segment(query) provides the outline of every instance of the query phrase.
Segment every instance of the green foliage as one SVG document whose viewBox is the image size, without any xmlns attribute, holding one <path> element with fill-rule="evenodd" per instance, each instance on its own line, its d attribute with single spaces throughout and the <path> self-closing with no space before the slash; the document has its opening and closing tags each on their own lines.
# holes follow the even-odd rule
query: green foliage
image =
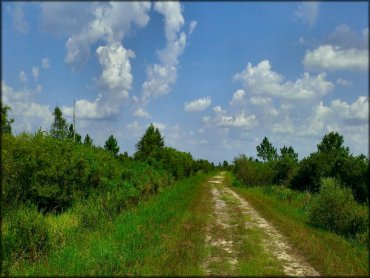
<svg viewBox="0 0 370 278">
<path fill-rule="evenodd" d="M 86 134 L 84 141 L 84 145 L 87 146 L 92 147 L 93 145 L 93 139 L 88 135 L 90 134 Z"/>
<path fill-rule="evenodd" d="M 368 225 L 368 220 L 366 208 L 356 203 L 350 190 L 350 189 L 341 187 L 335 179 L 331 178 L 323 178 L 321 182 L 320 192 L 317 197 L 313 199 L 309 212 L 310 221 L 316 225 L 346 236 L 353 236 L 365 232 Z"/>
<path fill-rule="evenodd" d="M 252 158 L 244 155 L 240 155 L 234 159 L 234 172 L 238 180 L 242 183 L 249 186 L 261 185 L 265 185 L 272 184 L 274 179 L 275 173 L 272 162 L 268 163 L 264 163 L 256 161 Z"/>
<path fill-rule="evenodd" d="M 7 229 L 4 235 L 3 247 L 4 249 L 5 261 L 25 259 L 32 261 L 38 260 L 42 256 L 49 252 L 50 242 L 47 223 L 41 214 L 33 207 L 27 207 L 23 206 L 14 211 L 8 216 L 11 220 Z"/>
<path fill-rule="evenodd" d="M 70 124 L 68 130 L 67 138 L 72 141 L 74 141 L 78 143 L 81 143 L 81 135 L 77 133 L 74 129 L 73 124 Z"/>
<path fill-rule="evenodd" d="M 263 160 L 265 162 L 270 162 L 277 159 L 277 152 L 276 150 L 269 141 L 267 137 L 264 137 L 263 140 L 260 145 L 256 147 L 257 151 L 257 156 Z"/>
<path fill-rule="evenodd" d="M 164 142 L 163 138 L 160 133 L 158 128 L 155 128 L 152 123 L 147 129 L 145 133 L 136 145 L 136 149 L 137 149 L 136 153 L 134 155 L 135 159 L 143 161 L 145 161 L 149 158 L 153 158 L 157 160 L 161 159 L 160 158 L 160 154 L 162 150 L 164 147 Z"/>
<path fill-rule="evenodd" d="M 295 161 L 298 162 L 298 153 L 295 153 L 293 147 L 289 146 L 290 147 L 283 146 L 283 148 L 280 148 L 280 154 L 281 152 L 280 158 L 282 159 L 286 158 L 290 158 Z"/>
<path fill-rule="evenodd" d="M 308 157 L 299 162 L 298 169 L 290 180 L 289 185 L 290 183 L 291 188 L 301 190 L 308 190 L 312 192 L 318 192 L 320 187 L 320 179 L 326 177 L 332 177 L 337 179 L 345 186 L 351 189 L 356 200 L 361 203 L 368 203 L 368 181 L 369 163 L 366 157 L 362 155 L 356 157 L 350 154 L 348 148 L 342 146 L 343 142 L 343 137 L 337 133 L 330 132 L 330 133 L 324 136 L 322 141 L 318 146 L 318 151 L 312 154 Z"/>
<path fill-rule="evenodd" d="M 2 101 L 0 106 L 1 112 L 1 133 L 11 133 L 11 125 L 14 121 L 14 119 L 9 119 L 9 117 L 8 112 L 12 109 L 7 105 L 3 106 Z"/>
<path fill-rule="evenodd" d="M 347 146 L 347 148 L 343 147 L 344 139 L 343 141 L 343 136 L 336 132 L 330 132 L 324 136 L 320 144 L 317 145 L 318 151 L 319 152 L 325 153 L 340 152 L 349 153 L 349 150 Z"/>
<path fill-rule="evenodd" d="M 110 152 L 115 156 L 117 156 L 118 152 L 119 152 L 119 148 L 116 140 L 113 135 L 110 135 L 110 136 L 106 142 L 105 141 L 104 149 Z"/>
<path fill-rule="evenodd" d="M 55 108 L 53 113 L 54 119 L 51 125 L 50 132 L 50 133 L 53 138 L 60 139 L 64 139 L 67 137 L 68 133 L 68 128 L 66 120 L 63 118 L 62 113 L 62 112 L 58 106 Z"/>
</svg>

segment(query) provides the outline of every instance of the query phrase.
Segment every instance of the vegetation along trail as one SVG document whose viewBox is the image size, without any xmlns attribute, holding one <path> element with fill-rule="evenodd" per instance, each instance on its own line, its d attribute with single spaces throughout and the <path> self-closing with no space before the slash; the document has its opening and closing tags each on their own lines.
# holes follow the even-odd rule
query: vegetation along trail
<svg viewBox="0 0 370 278">
<path fill-rule="evenodd" d="M 225 172 L 221 172 L 221 174 L 213 177 L 208 182 L 208 188 L 212 199 L 213 207 L 207 229 L 206 236 L 206 246 L 209 250 L 208 255 L 203 264 L 204 271 L 209 275 L 227 275 L 260 274 L 266 275 L 279 274 L 293 276 L 318 276 L 320 275 L 306 260 L 288 241 L 274 226 L 267 221 L 244 199 L 225 185 Z M 261 254 L 255 254 L 256 251 Z"/>
</svg>

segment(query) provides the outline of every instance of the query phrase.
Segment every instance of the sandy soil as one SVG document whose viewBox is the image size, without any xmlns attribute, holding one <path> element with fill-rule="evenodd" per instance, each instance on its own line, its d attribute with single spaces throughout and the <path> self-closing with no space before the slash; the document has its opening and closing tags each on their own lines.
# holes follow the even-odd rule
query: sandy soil
<svg viewBox="0 0 370 278">
<path fill-rule="evenodd" d="M 232 275 L 235 271 L 238 260 L 234 251 L 236 242 L 233 241 L 230 212 L 227 205 L 223 199 L 228 198 L 234 202 L 246 216 L 245 227 L 247 229 L 252 227 L 260 229 L 265 235 L 266 240 L 263 241 L 263 247 L 266 251 L 274 256 L 282 263 L 284 272 L 288 276 L 319 276 L 320 274 L 301 256 L 281 233 L 270 223 L 259 214 L 246 200 L 242 198 L 230 188 L 223 185 L 224 173 L 220 175 L 212 177 L 208 182 L 211 187 L 211 191 L 213 203 L 213 214 L 208 228 L 207 226 L 206 245 L 210 246 L 213 251 L 202 266 L 208 275 Z M 226 265 L 222 271 L 218 270 L 219 273 L 214 273 L 216 268 L 212 267 L 218 262 L 222 262 Z M 216 233 L 213 231 L 220 231 Z"/>
</svg>

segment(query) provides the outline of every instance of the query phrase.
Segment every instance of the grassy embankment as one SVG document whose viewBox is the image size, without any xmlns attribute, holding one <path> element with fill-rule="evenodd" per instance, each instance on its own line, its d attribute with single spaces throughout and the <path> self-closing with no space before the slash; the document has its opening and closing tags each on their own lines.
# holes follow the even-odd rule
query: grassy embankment
<svg viewBox="0 0 370 278">
<path fill-rule="evenodd" d="M 140 202 L 138 206 L 122 213 L 113 222 L 106 219 L 97 219 L 97 225 L 95 229 L 87 229 L 80 226 L 78 210 L 73 208 L 59 215 L 48 215 L 47 219 L 50 229 L 52 246 L 49 254 L 34 262 L 22 261 L 13 265 L 10 270 L 10 275 L 73 275 L 203 275 L 199 263 L 205 258 L 204 239 L 205 218 L 203 212 L 201 197 L 205 187 L 201 185 L 207 176 L 203 174 L 181 181 L 145 202 Z"/>
<path fill-rule="evenodd" d="M 233 189 L 252 204 L 261 214 L 264 217 L 276 226 L 307 259 L 322 275 L 327 276 L 335 275 L 340 276 L 367 276 L 369 272 L 368 267 L 368 263 L 369 255 L 366 243 L 361 243 L 352 239 L 347 239 L 342 236 L 336 234 L 313 226 L 309 223 L 307 208 L 309 205 L 311 196 L 309 194 L 296 192 L 283 187 L 275 186 L 245 187 L 243 186 L 234 186 Z"/>
</svg>

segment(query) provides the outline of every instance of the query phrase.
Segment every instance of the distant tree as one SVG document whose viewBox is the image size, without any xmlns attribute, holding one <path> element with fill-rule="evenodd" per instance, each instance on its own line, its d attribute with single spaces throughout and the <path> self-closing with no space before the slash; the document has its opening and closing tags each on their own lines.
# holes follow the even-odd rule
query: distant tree
<svg viewBox="0 0 370 278">
<path fill-rule="evenodd" d="M 336 132 L 330 132 L 324 136 L 320 144 L 317 145 L 318 151 L 322 153 L 342 152 L 348 154 L 349 152 L 349 148 L 343 146 L 344 140 L 343 141 L 343 136 Z"/>
<path fill-rule="evenodd" d="M 11 109 L 10 107 L 6 105 L 4 107 L 1 102 L 1 133 L 11 133 L 11 125 L 14 121 L 14 119 L 9 119 L 8 116 L 8 111 L 12 110 Z"/>
<path fill-rule="evenodd" d="M 229 165 L 227 161 L 225 160 L 224 159 L 222 166 L 223 169 L 228 169 Z"/>
<path fill-rule="evenodd" d="M 67 137 L 68 133 L 68 127 L 66 121 L 62 116 L 62 112 L 58 106 L 56 107 L 55 108 L 53 114 L 54 118 L 53 123 L 52 121 L 50 132 L 51 136 L 57 139 L 64 139 Z"/>
<path fill-rule="evenodd" d="M 295 160 L 296 161 L 298 161 L 298 153 L 295 153 L 294 149 L 290 146 L 288 147 L 284 146 L 283 148 L 280 148 L 280 154 L 281 152 L 280 158 L 285 158 L 289 157 Z"/>
<path fill-rule="evenodd" d="M 74 142 L 81 143 L 81 135 L 77 133 L 74 129 L 73 124 L 70 124 L 69 129 L 68 127 L 68 131 L 67 138 L 71 140 L 71 141 L 75 140 L 76 141 Z"/>
<path fill-rule="evenodd" d="M 267 137 L 264 137 L 264 138 L 260 145 L 256 147 L 257 149 L 257 156 L 261 158 L 264 162 L 269 162 L 277 159 L 277 152 L 276 150 L 269 141 Z"/>
<path fill-rule="evenodd" d="M 93 146 L 93 140 L 89 135 L 88 133 L 85 137 L 84 141 L 84 145 L 87 146 Z"/>
<path fill-rule="evenodd" d="M 104 146 L 105 150 L 110 151 L 114 156 L 118 156 L 117 155 L 119 151 L 119 148 L 116 140 L 113 135 L 110 135 L 110 136 L 107 141 L 106 141 Z"/>
<path fill-rule="evenodd" d="M 137 152 L 134 155 L 135 159 L 141 160 L 144 161 L 148 159 L 148 158 L 152 158 L 158 160 L 160 157 L 161 151 L 163 150 L 164 146 L 164 140 L 159 131 L 158 128 L 155 128 L 152 123 L 147 129 L 145 133 L 138 143 L 136 145 Z"/>
</svg>

